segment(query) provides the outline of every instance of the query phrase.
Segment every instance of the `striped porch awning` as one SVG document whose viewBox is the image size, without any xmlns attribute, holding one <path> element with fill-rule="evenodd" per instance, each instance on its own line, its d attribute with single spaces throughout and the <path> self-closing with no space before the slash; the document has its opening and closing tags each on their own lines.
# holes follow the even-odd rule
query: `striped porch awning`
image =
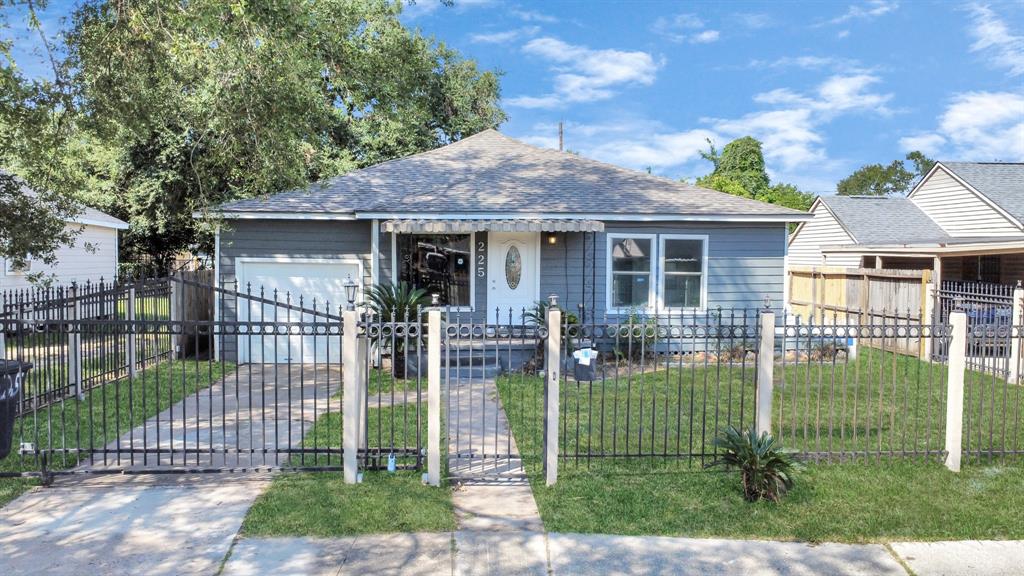
<svg viewBox="0 0 1024 576">
<path fill-rule="evenodd" d="M 485 231 L 508 232 L 604 232 L 604 223 L 596 220 L 572 219 L 487 219 L 475 220 L 453 219 L 392 219 L 381 222 L 381 231 L 400 233 L 467 233 Z"/>
</svg>

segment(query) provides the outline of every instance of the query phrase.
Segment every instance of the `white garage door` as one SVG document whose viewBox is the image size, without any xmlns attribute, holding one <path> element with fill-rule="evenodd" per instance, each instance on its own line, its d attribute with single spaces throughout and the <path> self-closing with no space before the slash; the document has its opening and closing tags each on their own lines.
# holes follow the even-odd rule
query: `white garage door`
<svg viewBox="0 0 1024 576">
<path fill-rule="evenodd" d="M 272 300 L 276 297 L 278 302 L 285 304 L 289 297 L 293 306 L 297 307 L 301 297 L 304 309 L 312 309 L 326 311 L 329 304 L 332 315 L 337 316 L 339 309 L 347 303 L 344 287 L 349 278 L 361 286 L 362 274 L 361 263 L 357 260 L 291 260 L 283 261 L 241 260 L 235 263 L 242 292 L 251 285 L 252 294 L 257 295 L 262 286 L 264 299 Z M 240 360 L 244 362 L 263 363 L 285 363 L 340 362 L 340 340 L 338 336 L 304 336 L 296 334 L 280 336 L 239 337 Z M 239 320 L 258 322 L 325 322 L 324 317 L 254 300 L 244 307 L 240 301 Z"/>
</svg>

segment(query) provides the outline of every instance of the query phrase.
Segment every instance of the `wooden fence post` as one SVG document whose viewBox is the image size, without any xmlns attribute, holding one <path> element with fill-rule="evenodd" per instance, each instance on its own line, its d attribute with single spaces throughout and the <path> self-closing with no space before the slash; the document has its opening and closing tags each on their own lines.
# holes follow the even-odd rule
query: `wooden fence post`
<svg viewBox="0 0 1024 576">
<path fill-rule="evenodd" d="M 127 360 L 129 377 L 134 379 L 137 374 L 137 340 L 135 323 L 136 319 L 136 295 L 135 288 L 131 287 L 128 291 L 128 299 L 126 308 L 128 324 L 127 339 Z"/>
<path fill-rule="evenodd" d="M 760 314 L 759 333 L 759 346 L 757 364 L 756 412 L 755 423 L 757 434 L 771 433 L 771 422 L 773 391 L 774 345 L 775 335 L 775 313 L 767 309 Z"/>
<path fill-rule="evenodd" d="M 546 321 L 548 331 L 545 360 L 547 364 L 545 394 L 545 439 L 544 443 L 545 457 L 544 463 L 546 486 L 552 486 L 557 482 L 558 468 L 558 441 L 560 368 L 562 363 L 561 354 L 561 311 L 557 305 L 557 296 L 553 294 L 549 296 L 549 304 Z"/>
<path fill-rule="evenodd" d="M 1012 301 L 1012 309 L 1010 325 L 1010 352 L 1008 380 L 1009 384 L 1016 384 L 1020 377 L 1022 349 L 1022 345 L 1024 345 L 1024 328 L 1019 328 L 1020 332 L 1015 337 L 1013 333 L 1013 326 L 1021 327 L 1024 323 L 1024 287 L 1019 280 L 1013 292 Z"/>
<path fill-rule="evenodd" d="M 359 483 L 358 453 L 361 443 L 360 414 L 363 402 L 360 401 L 359 378 L 360 371 L 358 365 L 360 360 L 358 352 L 358 313 L 354 309 L 342 311 L 342 367 L 343 389 L 343 458 L 344 482 L 348 484 Z"/>
<path fill-rule="evenodd" d="M 427 484 L 434 486 L 440 486 L 441 469 L 441 369 L 441 311 L 437 309 L 431 309 L 428 313 L 428 332 L 427 336 L 428 354 L 428 442 L 427 465 Z"/>
<path fill-rule="evenodd" d="M 920 361 L 930 361 L 933 355 L 933 338 L 929 337 L 925 337 L 923 326 L 930 324 L 934 324 L 934 294 L 936 289 L 935 285 L 930 276 L 930 271 L 925 271 L 929 273 L 928 278 L 928 282 L 924 284 L 922 298 L 920 322 L 922 326 L 922 333 L 920 337 L 921 347 Z"/>
<path fill-rule="evenodd" d="M 70 310 L 71 322 L 68 338 L 68 370 L 69 384 L 75 391 L 76 397 L 80 400 L 84 400 L 84 394 L 82 372 L 82 362 L 81 337 L 82 325 L 80 321 L 82 317 L 82 309 L 77 286 L 72 286 L 70 290 L 72 302 Z"/>
<path fill-rule="evenodd" d="M 948 357 L 946 429 L 945 447 L 946 451 L 945 466 L 956 473 L 960 470 L 962 447 L 964 395 L 964 386 L 966 366 L 967 342 L 967 320 L 966 313 L 960 309 L 950 313 L 949 319 L 952 331 Z"/>
</svg>

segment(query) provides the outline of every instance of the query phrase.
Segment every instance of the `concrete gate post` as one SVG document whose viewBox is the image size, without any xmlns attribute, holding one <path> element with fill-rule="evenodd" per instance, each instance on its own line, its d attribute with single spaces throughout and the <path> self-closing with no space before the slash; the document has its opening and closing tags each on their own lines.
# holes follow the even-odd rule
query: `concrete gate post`
<svg viewBox="0 0 1024 576">
<path fill-rule="evenodd" d="M 557 296 L 553 293 L 549 298 L 549 304 L 546 321 L 548 331 L 545 354 L 547 367 L 545 392 L 544 463 L 546 486 L 552 486 L 557 482 L 558 468 L 558 437 L 560 368 L 563 362 L 560 355 L 561 349 L 561 311 L 557 304 Z"/>
<path fill-rule="evenodd" d="M 428 429 L 427 468 L 426 483 L 432 486 L 440 486 L 441 472 L 441 343 L 442 336 L 441 325 L 441 310 L 431 308 L 428 312 L 428 332 L 427 336 L 428 358 Z"/>
<path fill-rule="evenodd" d="M 362 406 L 360 386 L 360 376 L 362 372 L 359 365 L 360 359 L 358 341 L 358 313 L 353 309 L 342 311 L 342 369 L 343 391 L 343 458 L 344 482 L 352 485 L 359 481 L 358 456 L 362 432 L 360 425 Z"/>
<path fill-rule="evenodd" d="M 952 331 L 948 357 L 946 429 L 945 444 L 946 453 L 945 466 L 956 473 L 960 470 L 962 450 L 964 395 L 964 385 L 966 365 L 967 341 L 967 320 L 966 313 L 962 310 L 957 310 L 948 315 Z"/>
<path fill-rule="evenodd" d="M 1017 384 L 1021 374 L 1022 345 L 1024 345 L 1024 288 L 1019 280 L 1013 292 L 1010 328 L 1010 353 L 1008 377 L 1009 384 Z M 1019 327 L 1020 332 L 1015 337 L 1013 327 Z"/>
<path fill-rule="evenodd" d="M 775 328 L 775 313 L 767 309 L 760 314 L 759 323 L 759 343 L 757 363 L 756 412 L 756 419 L 755 423 L 757 434 L 771 433 L 771 422 L 773 391 L 774 348 Z"/>
</svg>

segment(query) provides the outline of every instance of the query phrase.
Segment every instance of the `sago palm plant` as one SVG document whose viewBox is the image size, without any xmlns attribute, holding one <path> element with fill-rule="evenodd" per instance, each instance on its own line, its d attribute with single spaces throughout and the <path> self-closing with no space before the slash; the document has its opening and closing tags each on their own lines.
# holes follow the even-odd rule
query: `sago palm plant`
<svg viewBox="0 0 1024 576">
<path fill-rule="evenodd" d="M 429 304 L 426 290 L 413 287 L 405 282 L 396 285 L 395 283 L 377 284 L 367 288 L 365 295 L 367 304 L 377 320 L 383 324 L 394 322 L 416 322 L 420 308 Z M 374 344 L 391 353 L 392 374 L 397 378 L 405 378 L 407 374 L 405 359 L 406 337 L 391 337 L 378 334 L 374 339 Z M 415 347 L 416 343 L 413 339 L 408 343 Z"/>
<path fill-rule="evenodd" d="M 790 454 L 777 445 L 773 436 L 766 432 L 759 436 L 753 426 L 743 432 L 730 425 L 714 441 L 714 445 L 724 451 L 717 459 L 707 466 L 723 466 L 731 469 L 736 467 L 740 470 L 744 498 L 751 502 L 766 499 L 776 502 L 794 486 L 794 473 L 801 467 Z"/>
</svg>

